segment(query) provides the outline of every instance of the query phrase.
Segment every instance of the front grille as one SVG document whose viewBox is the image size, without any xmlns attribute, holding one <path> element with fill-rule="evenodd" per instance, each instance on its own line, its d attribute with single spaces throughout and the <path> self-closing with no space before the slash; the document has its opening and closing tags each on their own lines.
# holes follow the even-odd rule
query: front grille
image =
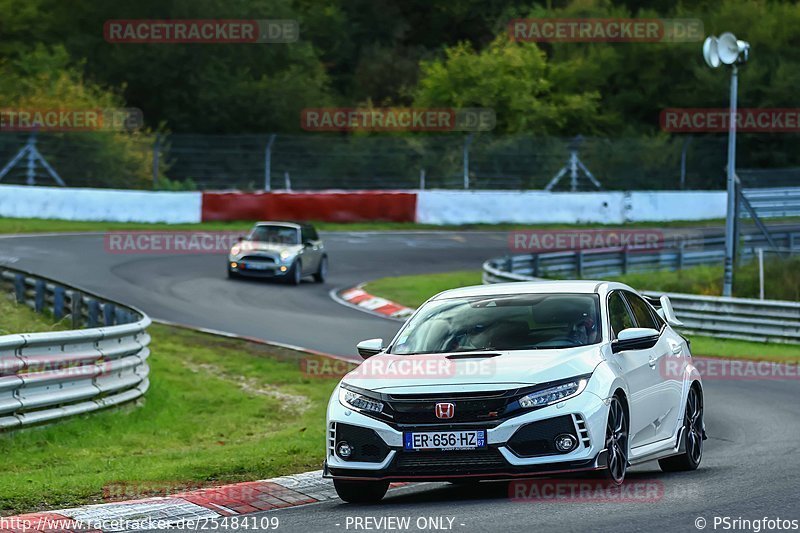
<svg viewBox="0 0 800 533">
<path fill-rule="evenodd" d="M 376 432 L 371 429 L 337 422 L 335 430 L 335 445 L 345 440 L 353 449 L 351 456 L 344 460 L 380 463 L 385 459 L 390 450 L 389 448 Z"/>
<path fill-rule="evenodd" d="M 391 395 L 386 403 L 393 422 L 400 425 L 411 424 L 415 425 L 424 424 L 442 424 L 480 422 L 489 423 L 503 419 L 507 414 L 507 407 L 516 400 L 517 390 L 486 393 L 476 392 L 457 394 L 403 395 Z M 454 417 L 449 419 L 440 419 L 435 415 L 436 403 L 452 403 L 454 407 Z"/>
<path fill-rule="evenodd" d="M 508 448 L 516 455 L 522 457 L 532 457 L 558 454 L 562 453 L 555 449 L 554 440 L 559 434 L 571 434 L 577 441 L 575 426 L 571 415 L 566 415 L 527 424 L 518 429 L 507 443 Z"/>
<path fill-rule="evenodd" d="M 423 476 L 427 475 L 472 474 L 495 472 L 508 466 L 508 464 L 497 449 L 490 448 L 482 451 L 423 452 L 400 452 L 395 465 L 395 470 L 400 473 Z"/>
<path fill-rule="evenodd" d="M 278 261 L 273 257 L 268 256 L 252 255 L 248 255 L 241 257 L 240 261 L 252 263 L 257 263 L 274 264 Z"/>
</svg>

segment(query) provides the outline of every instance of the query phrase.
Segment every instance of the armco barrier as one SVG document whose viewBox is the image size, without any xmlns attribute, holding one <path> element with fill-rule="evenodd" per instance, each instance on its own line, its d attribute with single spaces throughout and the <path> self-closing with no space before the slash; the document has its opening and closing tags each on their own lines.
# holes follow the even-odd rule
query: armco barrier
<svg viewBox="0 0 800 533">
<path fill-rule="evenodd" d="M 10 296 L 38 312 L 49 311 L 57 319 L 69 318 L 73 328 L 88 328 L 40 333 L 26 333 L 0 336 L 0 430 L 40 423 L 105 408 L 133 400 L 143 395 L 149 386 L 148 347 L 150 337 L 146 330 L 152 320 L 140 311 L 99 297 L 90 293 L 20 270 L 2 267 L 0 271 L 0 283 Z"/>
<path fill-rule="evenodd" d="M 625 249 L 568 251 L 510 256 L 487 260 L 483 266 L 483 283 L 494 283 L 541 280 L 539 276 L 556 277 L 602 277 L 633 271 L 675 270 L 696 264 L 720 264 L 723 256 L 721 251 L 713 249 L 720 237 L 707 237 L 706 242 L 708 249 L 689 251 L 677 249 L 663 249 L 649 253 L 641 251 L 632 253 Z M 758 341 L 800 343 L 800 303 L 784 301 L 718 297 L 668 293 L 678 318 L 685 324 L 686 331 L 710 336 Z M 790 250 L 800 250 L 800 237 L 792 232 L 775 237 Z M 763 245 L 757 236 L 748 236 L 747 245 L 740 250 L 744 256 L 751 255 L 754 246 Z M 660 293 L 644 292 L 650 296 L 660 296 Z"/>
</svg>

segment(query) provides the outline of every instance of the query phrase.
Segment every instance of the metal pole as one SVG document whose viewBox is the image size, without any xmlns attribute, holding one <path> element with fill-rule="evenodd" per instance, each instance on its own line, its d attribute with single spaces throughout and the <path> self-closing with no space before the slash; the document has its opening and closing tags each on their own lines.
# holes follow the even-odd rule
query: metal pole
<svg viewBox="0 0 800 533">
<path fill-rule="evenodd" d="M 722 295 L 728 297 L 732 296 L 732 290 L 734 275 L 733 269 L 734 265 L 734 243 L 736 222 L 735 218 L 736 204 L 735 167 L 736 118 L 737 104 L 738 67 L 734 64 L 732 68 L 730 92 L 730 106 L 728 152 L 727 183 L 727 205 L 726 228 L 724 274 Z"/>
<path fill-rule="evenodd" d="M 761 301 L 765 299 L 764 282 L 764 273 L 763 252 L 763 248 L 758 248 L 757 253 L 758 251 L 759 276 L 760 291 L 759 293 Z"/>
<path fill-rule="evenodd" d="M 690 142 L 691 142 L 692 136 L 687 136 L 683 144 L 681 155 L 680 172 L 680 188 L 681 190 L 685 189 L 686 175 L 686 164 L 688 147 Z"/>
<path fill-rule="evenodd" d="M 285 190 L 287 191 L 291 191 L 291 180 L 290 175 L 288 171 L 285 171 L 284 174 Z"/>
<path fill-rule="evenodd" d="M 268 192 L 271 190 L 271 153 L 273 144 L 277 134 L 271 134 L 268 141 L 265 151 L 265 167 L 264 186 L 264 190 Z"/>
<path fill-rule="evenodd" d="M 463 149 L 463 189 L 470 189 L 469 166 L 469 148 L 473 138 L 473 134 L 469 134 L 465 139 Z"/>
<path fill-rule="evenodd" d="M 426 172 L 424 168 L 420 170 L 419 185 L 419 189 L 421 190 L 425 190 L 425 188 Z"/>
<path fill-rule="evenodd" d="M 26 184 L 30 186 L 35 185 L 35 166 L 36 156 L 35 145 L 36 141 L 35 132 L 30 135 L 28 143 L 27 164 L 27 175 Z"/>
<path fill-rule="evenodd" d="M 153 185 L 153 189 L 157 189 L 158 183 L 159 166 L 160 148 L 160 135 L 156 133 L 156 135 L 153 147 L 153 162 L 152 171 Z"/>
<path fill-rule="evenodd" d="M 578 185 L 578 167 L 577 163 L 578 159 L 577 155 L 577 151 L 571 151 L 570 154 L 569 164 L 570 166 L 570 188 L 571 192 L 576 192 Z"/>
</svg>

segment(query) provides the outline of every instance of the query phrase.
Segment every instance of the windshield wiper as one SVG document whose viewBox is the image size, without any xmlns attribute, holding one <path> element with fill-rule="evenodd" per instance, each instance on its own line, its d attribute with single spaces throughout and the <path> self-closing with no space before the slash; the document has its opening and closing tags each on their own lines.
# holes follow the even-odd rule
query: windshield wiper
<svg viewBox="0 0 800 533">
<path fill-rule="evenodd" d="M 458 359 L 481 358 L 489 358 L 501 356 L 503 354 L 494 352 L 488 353 L 478 353 L 473 352 L 469 353 L 454 353 L 446 356 L 447 359 Z"/>
</svg>

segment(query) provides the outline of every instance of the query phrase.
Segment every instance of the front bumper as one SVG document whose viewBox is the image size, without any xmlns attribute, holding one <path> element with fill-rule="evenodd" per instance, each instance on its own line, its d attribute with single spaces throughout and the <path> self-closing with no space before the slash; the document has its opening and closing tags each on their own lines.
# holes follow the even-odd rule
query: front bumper
<svg viewBox="0 0 800 533">
<path fill-rule="evenodd" d="M 243 276 L 264 278 L 283 277 L 289 274 L 291 265 L 276 261 L 271 263 L 265 262 L 251 262 L 251 261 L 233 258 L 229 258 L 228 263 L 228 270 L 232 273 Z"/>
<path fill-rule="evenodd" d="M 328 408 L 327 450 L 323 473 L 325 477 L 343 479 L 406 481 L 442 481 L 467 478 L 482 479 L 503 479 L 596 470 L 606 468 L 605 433 L 607 406 L 603 400 L 588 390 L 578 396 L 550 406 L 507 419 L 490 427 L 472 423 L 413 426 L 391 424 L 343 407 L 334 393 Z M 458 429 L 486 429 L 486 449 L 463 451 L 404 451 L 403 446 L 403 432 L 411 431 L 460 430 Z M 541 445 L 556 432 L 547 428 L 558 427 L 560 433 L 571 427 L 578 442 L 572 452 L 560 453 Z M 336 454 L 337 436 L 351 435 L 354 426 L 360 435 L 356 444 L 356 450 L 366 449 L 368 454 L 344 459 Z M 527 447 L 519 442 L 529 443 Z"/>
</svg>

